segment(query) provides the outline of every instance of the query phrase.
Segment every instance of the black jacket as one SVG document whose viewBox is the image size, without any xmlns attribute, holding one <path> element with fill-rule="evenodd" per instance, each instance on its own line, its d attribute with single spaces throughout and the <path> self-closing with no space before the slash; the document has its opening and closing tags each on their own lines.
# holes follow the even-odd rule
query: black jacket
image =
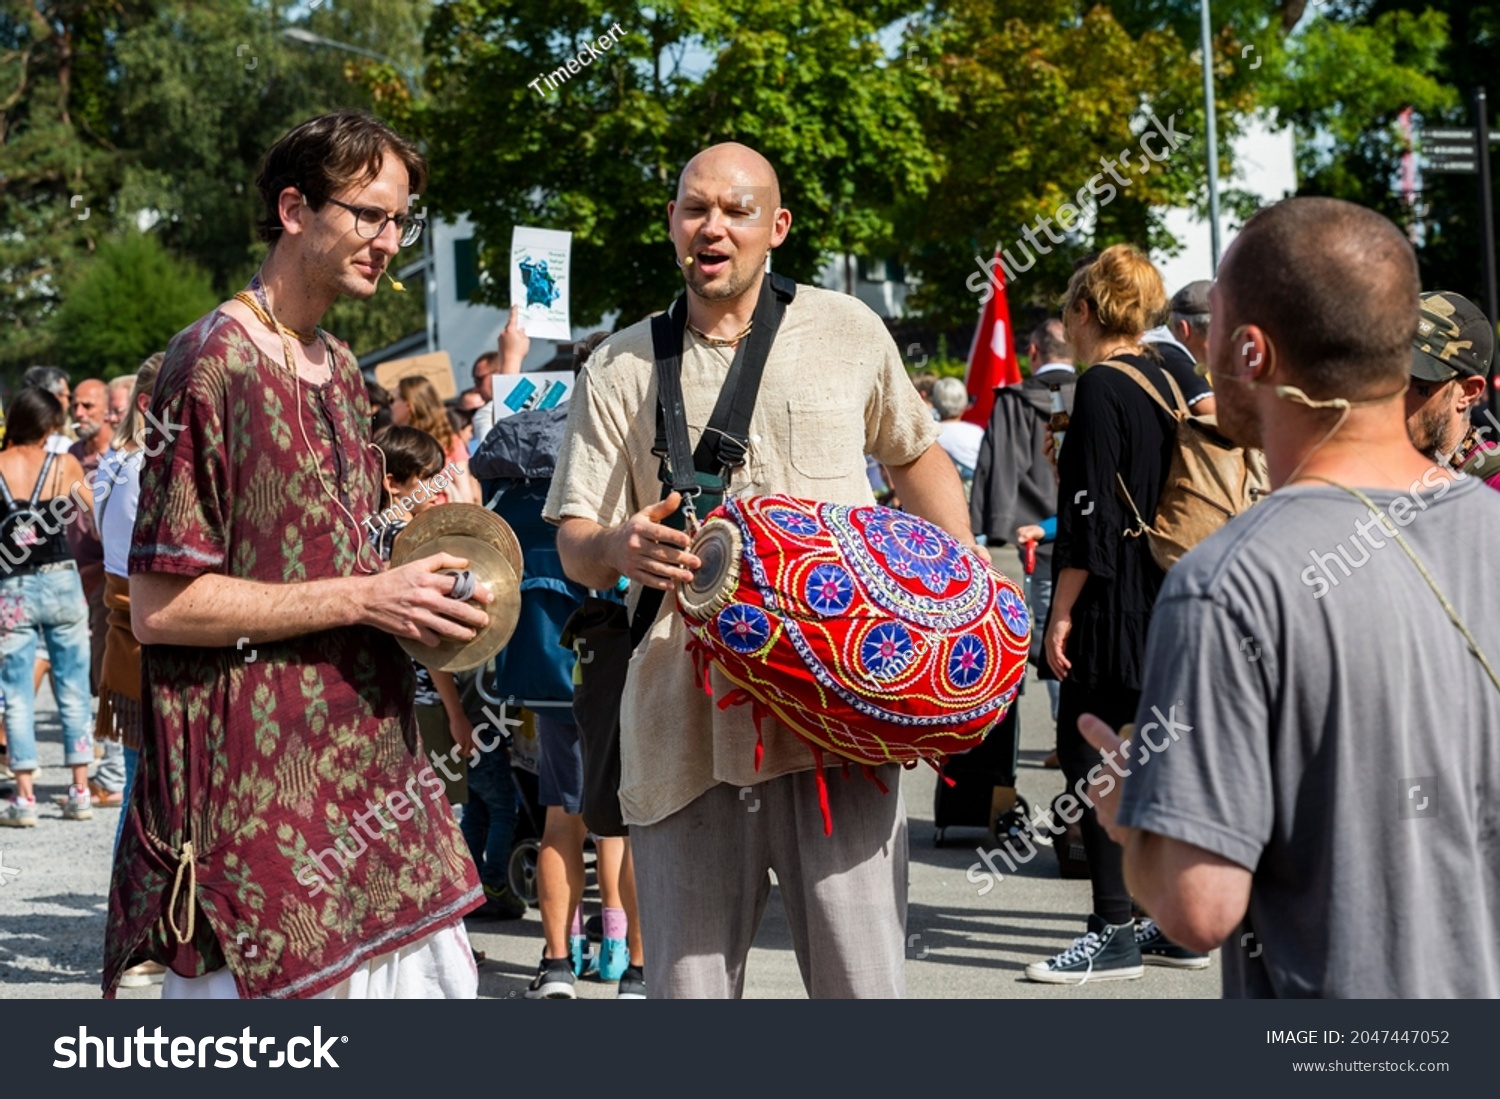
<svg viewBox="0 0 1500 1099">
<path fill-rule="evenodd" d="M 991 419 L 977 461 L 970 504 L 972 531 L 986 536 L 989 546 L 1013 543 L 1017 526 L 1036 523 L 1057 513 L 1057 484 L 1051 464 L 1043 453 L 1044 432 L 1050 417 L 1050 392 L 1055 387 L 1061 392 L 1065 406 L 1071 414 L 1077 375 L 1061 369 L 1051 369 L 1026 379 L 1019 385 L 997 387 Z M 1051 543 L 1037 547 L 1040 560 L 1050 559 Z"/>
</svg>

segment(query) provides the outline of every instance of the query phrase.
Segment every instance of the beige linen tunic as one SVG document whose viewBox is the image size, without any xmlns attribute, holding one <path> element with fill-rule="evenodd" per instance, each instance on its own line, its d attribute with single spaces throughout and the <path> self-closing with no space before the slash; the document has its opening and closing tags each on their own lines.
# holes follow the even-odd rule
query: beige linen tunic
<svg viewBox="0 0 1500 1099">
<path fill-rule="evenodd" d="M 874 503 L 866 472 L 867 453 L 889 465 L 906 465 L 921 456 L 937 439 L 938 427 L 908 378 L 895 345 L 876 314 L 853 297 L 799 284 L 769 356 L 751 423 L 748 459 L 730 484 L 731 495 L 789 494 L 818 501 L 855 505 Z M 719 710 L 715 702 L 732 687 L 715 669 L 713 698 L 704 693 L 687 651 L 687 632 L 670 592 L 650 633 L 632 659 L 621 708 L 621 804 L 627 824 L 652 825 L 682 808 L 720 781 L 744 787 L 815 766 L 812 751 L 782 724 L 763 721 L 765 754 L 758 773 L 754 765 L 756 733 L 748 705 Z M 595 351 L 572 396 L 566 439 L 543 515 L 550 521 L 576 516 L 614 527 L 662 496 L 654 444 L 656 391 L 649 320 L 615 334 Z M 696 447 L 732 361 L 733 350 L 712 348 L 688 332 L 683 343 L 682 385 L 690 438 Z"/>
</svg>

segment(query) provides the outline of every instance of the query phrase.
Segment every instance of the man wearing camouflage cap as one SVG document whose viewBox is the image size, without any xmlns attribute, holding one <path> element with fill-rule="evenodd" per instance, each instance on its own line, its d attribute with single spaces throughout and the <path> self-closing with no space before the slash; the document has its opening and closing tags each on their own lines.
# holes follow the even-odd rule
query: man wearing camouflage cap
<svg viewBox="0 0 1500 1099">
<path fill-rule="evenodd" d="M 1421 452 L 1450 463 L 1458 472 L 1479 477 L 1492 487 L 1500 491 L 1500 444 L 1485 437 L 1493 433 L 1491 427 L 1476 428 L 1471 422 L 1472 411 L 1485 395 L 1494 351 L 1494 326 L 1476 305 L 1458 294 L 1440 291 L 1423 295 L 1414 347 L 1410 389 L 1407 394 L 1407 429 L 1414 446 Z"/>
</svg>

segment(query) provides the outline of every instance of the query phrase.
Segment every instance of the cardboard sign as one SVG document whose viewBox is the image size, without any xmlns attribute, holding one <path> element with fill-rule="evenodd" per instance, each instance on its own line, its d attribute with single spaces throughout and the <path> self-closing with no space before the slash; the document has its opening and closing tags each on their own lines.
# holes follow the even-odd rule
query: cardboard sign
<svg viewBox="0 0 1500 1099">
<path fill-rule="evenodd" d="M 456 395 L 458 390 L 449 354 L 444 351 L 388 361 L 375 366 L 376 382 L 394 395 L 401 379 L 411 376 L 423 376 L 435 387 L 441 399 L 446 400 Z"/>
</svg>

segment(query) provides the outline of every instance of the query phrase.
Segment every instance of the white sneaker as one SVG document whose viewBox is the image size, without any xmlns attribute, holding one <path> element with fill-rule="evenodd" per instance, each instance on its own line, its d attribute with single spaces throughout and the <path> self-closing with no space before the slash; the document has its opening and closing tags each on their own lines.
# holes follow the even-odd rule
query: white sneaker
<svg viewBox="0 0 1500 1099">
<path fill-rule="evenodd" d="M 83 821 L 92 819 L 93 815 L 92 799 L 87 786 L 79 788 L 70 788 L 65 802 L 63 806 L 63 818 L 67 820 Z"/>
<path fill-rule="evenodd" d="M 37 823 L 36 804 L 34 799 L 24 800 L 17 797 L 9 800 L 0 816 L 0 826 L 9 827 L 35 827 Z"/>
</svg>

